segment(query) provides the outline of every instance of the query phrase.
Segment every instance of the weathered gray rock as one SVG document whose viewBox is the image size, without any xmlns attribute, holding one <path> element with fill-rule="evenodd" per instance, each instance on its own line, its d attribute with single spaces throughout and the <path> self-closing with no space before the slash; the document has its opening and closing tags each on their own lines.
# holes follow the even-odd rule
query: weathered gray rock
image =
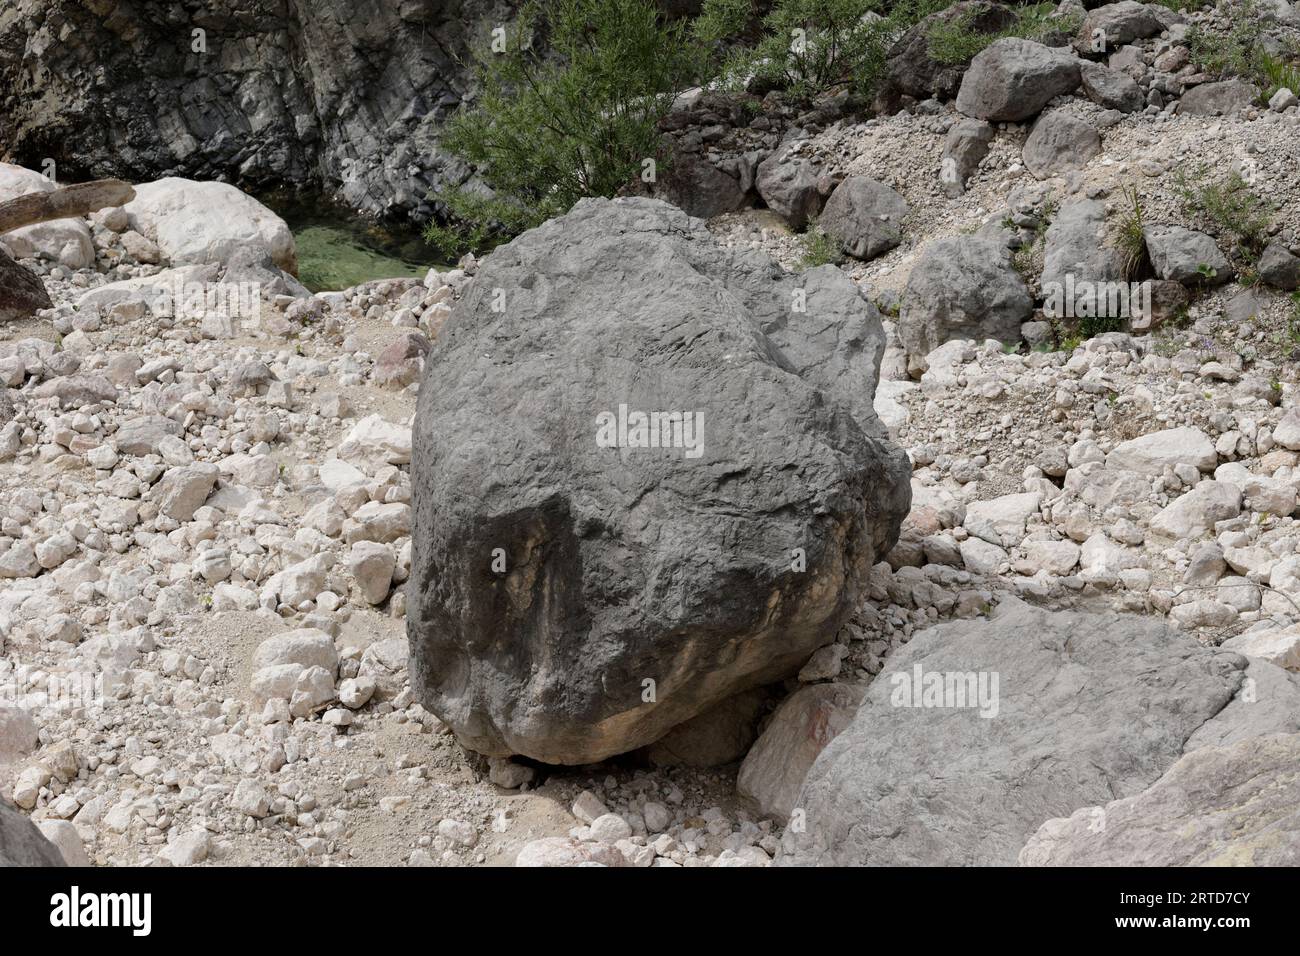
<svg viewBox="0 0 1300 956">
<path fill-rule="evenodd" d="M 654 194 L 695 216 L 709 218 L 744 208 L 749 204 L 748 188 L 737 179 L 697 153 L 680 153 L 674 157 L 670 166 L 660 175 Z"/>
<path fill-rule="evenodd" d="M 1072 316 L 1097 316 L 1123 313 L 1129 307 L 1127 285 L 1122 291 L 1110 285 L 1125 279 L 1122 255 L 1105 240 L 1105 206 L 1097 200 L 1080 200 L 1062 206 L 1047 230 L 1044 241 L 1044 264 L 1040 279 L 1045 314 L 1057 318 Z"/>
<path fill-rule="evenodd" d="M 920 100 L 931 98 L 950 100 L 956 95 L 969 62 L 951 63 L 940 62 L 930 55 L 931 35 L 938 26 L 958 23 L 970 32 L 987 34 L 1000 33 L 1015 22 L 1014 12 L 1004 5 L 983 0 L 962 0 L 914 24 L 889 49 L 886 62 L 886 85 L 892 98 L 903 94 Z"/>
<path fill-rule="evenodd" d="M 38 310 L 53 308 L 53 304 L 40 278 L 18 264 L 0 247 L 0 323 L 33 317 Z"/>
<path fill-rule="evenodd" d="M 32 822 L 4 801 L 0 801 L 0 867 L 61 867 L 66 865 L 58 848 L 43 836 Z"/>
<path fill-rule="evenodd" d="M 297 271 L 296 251 L 292 234 L 283 220 L 256 200 L 232 185 L 219 182 L 199 182 L 177 178 L 169 178 L 136 186 L 136 199 L 123 207 L 129 218 L 132 228 L 156 244 L 163 255 L 174 265 L 224 263 L 237 251 L 255 243 L 269 254 L 277 266 L 291 274 Z"/>
<path fill-rule="evenodd" d="M 1083 168 L 1102 151 L 1100 135 L 1092 125 L 1061 110 L 1054 110 L 1042 115 L 1035 124 L 1023 147 L 1022 156 L 1026 167 L 1039 179 L 1045 179 Z"/>
<path fill-rule="evenodd" d="M 161 416 L 142 416 L 122 422 L 113 438 L 120 453 L 131 455 L 145 455 L 158 453 L 160 444 L 166 437 L 178 437 L 184 434 L 184 430 L 180 423 Z"/>
<path fill-rule="evenodd" d="M 1084 18 L 1076 42 L 1076 48 L 1085 53 L 1113 51 L 1136 40 L 1158 36 L 1165 28 L 1161 19 L 1153 9 L 1154 5 L 1137 2 L 1133 0 L 1123 0 L 1091 9 Z M 1099 40 L 1102 47 L 1098 51 Z"/>
<path fill-rule="evenodd" d="M 966 183 L 987 155 L 995 133 L 994 127 L 987 122 L 967 117 L 956 122 L 948 132 L 941 161 L 940 179 L 946 195 L 953 199 L 965 192 Z"/>
<path fill-rule="evenodd" d="M 549 763 L 588 763 L 647 744 L 733 694 L 790 675 L 833 636 L 858 599 L 869 567 L 891 547 L 910 498 L 907 460 L 886 439 L 870 405 L 885 339 L 876 313 L 834 266 L 788 277 L 764 255 L 720 249 L 700 222 L 657 200 L 583 200 L 569 214 L 522 235 L 488 257 L 429 353 L 426 376 L 439 387 L 422 389 L 413 438 L 414 554 L 406 590 L 413 690 L 469 747 L 491 755 L 523 754 Z M 608 425 L 640 411 L 691 413 L 673 448 L 641 447 L 635 431 L 617 436 Z"/>
<path fill-rule="evenodd" d="M 1133 795 L 1150 785 L 1182 755 L 1184 740 L 1228 703 L 1242 682 L 1245 658 L 1207 648 L 1150 618 L 1045 611 L 1006 600 L 990 621 L 953 622 L 920 633 L 891 657 L 884 672 L 873 681 L 852 724 L 827 746 L 809 773 L 798 802 L 808 824 L 804 833 L 787 832 L 779 863 L 793 865 L 1010 865 L 1042 821 L 1089 805 Z M 952 692 L 925 697 L 926 675 L 970 675 L 966 680 L 939 681 Z M 911 691 L 919 669 L 922 690 L 919 708 Z M 959 699 L 956 689 L 977 691 Z"/>
<path fill-rule="evenodd" d="M 1248 631 L 1224 642 L 1224 648 L 1291 671 L 1300 671 L 1300 624 L 1284 628 L 1272 628 Z"/>
<path fill-rule="evenodd" d="M 1147 791 L 1099 806 L 1080 808 L 1067 818 L 1048 819 L 1031 838 L 1018 856 L 1021 866 L 1300 866 L 1300 733 L 1250 738 L 1225 746 L 1205 747 L 1182 757 Z"/>
<path fill-rule="evenodd" d="M 1287 733 L 1300 733 L 1300 674 L 1290 673 L 1275 664 L 1249 657 L 1249 652 L 1235 647 L 1225 647 L 1221 649 L 1247 654 L 1249 662 L 1245 672 L 1245 679 L 1234 698 L 1222 711 L 1192 734 L 1184 746 L 1185 753 L 1211 746 L 1224 746 L 1270 734 Z"/>
<path fill-rule="evenodd" d="M 818 222 L 820 229 L 839 242 L 844 252 L 860 260 L 870 260 L 899 244 L 902 237 L 902 222 L 911 210 L 902 196 L 889 187 L 868 177 L 854 176 L 841 181 L 829 198 Z"/>
<path fill-rule="evenodd" d="M 1012 267 L 1010 254 L 1004 244 L 970 235 L 932 242 L 923 252 L 911 271 L 905 288 L 898 330 L 913 372 L 924 370 L 924 356 L 950 339 L 996 339 L 1009 343 L 1019 341 L 1020 325 L 1033 313 L 1033 300 L 1020 274 Z"/>
<path fill-rule="evenodd" d="M 1016 122 L 1035 116 L 1053 97 L 1074 91 L 1080 84 L 1079 59 L 1028 40 L 1004 38 L 994 42 L 974 58 L 963 78 L 956 102 L 957 109 L 966 115 L 992 122 Z"/>
<path fill-rule="evenodd" d="M 861 702 L 865 688 L 861 685 L 826 683 L 803 687 L 787 698 L 774 713 L 742 764 L 737 778 L 737 789 L 741 796 L 753 802 L 760 812 L 783 822 L 789 819 L 808 771 L 827 744 L 848 726 Z"/>
<path fill-rule="evenodd" d="M 1258 268 L 1261 279 L 1269 285 L 1287 291 L 1292 291 L 1300 287 L 1300 258 L 1292 255 L 1285 244 L 1279 240 L 1274 240 L 1265 249 L 1259 260 Z"/>
<path fill-rule="evenodd" d="M 783 217 L 795 229 L 802 229 L 821 208 L 824 198 L 818 190 L 819 167 L 801 154 L 802 142 L 797 140 L 784 144 L 758 166 L 756 189 L 768 207 Z"/>
<path fill-rule="evenodd" d="M 1230 79 L 1194 87 L 1183 95 L 1178 105 L 1178 114 L 1183 115 L 1198 115 L 1202 116 L 1231 115 L 1253 104 L 1259 96 L 1259 89 L 1252 84 L 1238 79 Z"/>
<path fill-rule="evenodd" d="M 1177 281 L 1185 285 L 1207 284 L 1220 285 L 1233 278 L 1233 270 L 1227 259 L 1210 236 L 1180 226 L 1166 225 L 1147 226 L 1144 232 L 1148 252 L 1154 269 L 1161 279 Z"/>
<path fill-rule="evenodd" d="M 1236 517 L 1241 511 L 1242 492 L 1238 487 L 1225 481 L 1206 480 L 1199 483 L 1191 490 L 1177 498 L 1151 519 L 1150 527 L 1156 534 L 1175 539 L 1197 537 L 1213 529 L 1216 522 Z"/>
<path fill-rule="evenodd" d="M 1081 79 L 1084 92 L 1090 100 L 1104 107 L 1128 113 L 1138 111 L 1144 107 L 1146 101 L 1142 90 L 1130 76 L 1123 72 L 1089 61 L 1083 61 L 1081 65 Z"/>
<path fill-rule="evenodd" d="M 1219 461 L 1212 439 L 1199 428 L 1184 426 L 1149 433 L 1122 443 L 1115 447 L 1106 458 L 1106 466 L 1157 477 L 1167 468 L 1182 463 L 1189 464 L 1202 471 L 1212 471 Z"/>
<path fill-rule="evenodd" d="M 47 220 L 13 229 L 0 229 L 5 244 L 17 259 L 43 258 L 74 269 L 84 269 L 94 265 L 95 253 L 90 231 L 84 220 L 78 217 Z M 0 162 L 0 202 L 36 193 L 52 193 L 58 188 L 55 182 L 35 170 Z"/>
</svg>

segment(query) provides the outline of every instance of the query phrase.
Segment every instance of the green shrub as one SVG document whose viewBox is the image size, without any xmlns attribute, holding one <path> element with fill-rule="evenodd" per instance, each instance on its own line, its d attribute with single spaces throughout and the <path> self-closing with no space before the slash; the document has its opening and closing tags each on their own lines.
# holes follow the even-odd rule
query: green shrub
<svg viewBox="0 0 1300 956">
<path fill-rule="evenodd" d="M 430 226 L 426 238 L 448 257 L 468 248 L 483 248 L 567 211 L 579 198 L 612 195 L 643 174 L 652 159 L 661 166 L 659 124 L 677 95 L 697 82 L 701 62 L 682 25 L 666 23 L 652 0 L 533 0 L 525 5 L 512 27 L 476 55 L 477 99 L 451 118 L 442 145 L 476 169 L 488 191 L 452 190 L 437 197 L 447 207 L 449 224 Z M 534 36 L 546 36 L 546 53 L 533 46 Z"/>
<path fill-rule="evenodd" d="M 817 228 L 815 223 L 810 223 L 803 239 L 804 253 L 801 264 L 805 269 L 833 263 L 837 264 L 843 261 L 844 256 L 839 242 Z"/>
<path fill-rule="evenodd" d="M 692 23 L 695 38 L 714 49 L 723 49 L 716 71 L 725 85 L 736 87 L 749 80 L 802 97 L 812 97 L 844 84 L 865 95 L 873 92 L 883 71 L 886 52 L 902 32 L 926 16 L 950 5 L 951 0 L 776 0 L 761 19 L 758 40 L 748 43 L 744 34 L 757 17 L 755 0 L 705 0 L 700 16 Z"/>
<path fill-rule="evenodd" d="M 966 63 L 997 39 L 1012 37 L 1033 40 L 1040 40 L 1055 32 L 1075 33 L 1083 18 L 1077 15 L 1053 17 L 1057 4 L 1046 2 L 1026 6 L 1016 9 L 1016 21 L 1004 31 L 992 33 L 983 33 L 972 29 L 974 14 L 970 13 L 951 22 L 937 22 L 930 28 L 928 49 L 931 57 L 940 63 L 951 64 Z"/>
<path fill-rule="evenodd" d="M 1221 236 L 1231 239 L 1234 245 L 1232 253 L 1236 259 L 1249 263 L 1254 262 L 1267 244 L 1270 216 L 1263 201 L 1240 176 L 1234 173 L 1218 181 L 1209 180 L 1207 170 L 1202 166 L 1195 170 L 1192 177 L 1180 170 L 1175 179 L 1175 187 L 1186 212 L 1199 217 Z"/>
</svg>

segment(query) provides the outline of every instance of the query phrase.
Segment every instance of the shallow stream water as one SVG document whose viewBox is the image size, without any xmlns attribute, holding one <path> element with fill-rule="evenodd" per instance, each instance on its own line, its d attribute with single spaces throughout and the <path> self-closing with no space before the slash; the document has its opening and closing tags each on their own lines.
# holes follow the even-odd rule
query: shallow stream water
<svg viewBox="0 0 1300 956">
<path fill-rule="evenodd" d="M 276 193 L 259 198 L 286 221 L 294 235 L 299 263 L 299 280 L 313 292 L 342 290 L 374 279 L 404 277 L 424 277 L 430 268 L 450 265 L 441 261 L 415 228 L 380 226 L 366 220 L 345 207 L 325 198 L 295 194 Z"/>
</svg>

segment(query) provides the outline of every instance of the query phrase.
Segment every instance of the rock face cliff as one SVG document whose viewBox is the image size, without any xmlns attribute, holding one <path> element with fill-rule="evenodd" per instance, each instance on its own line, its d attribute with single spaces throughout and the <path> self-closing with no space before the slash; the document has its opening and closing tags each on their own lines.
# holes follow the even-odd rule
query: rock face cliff
<svg viewBox="0 0 1300 956">
<path fill-rule="evenodd" d="M 465 93 L 470 45 L 488 41 L 493 26 L 509 21 L 515 4 L 501 0 L 250 0 L 235 5 L 222 0 L 7 0 L 0 12 L 0 157 L 36 168 L 53 158 L 63 179 L 115 176 L 138 181 L 170 175 L 237 181 L 249 188 L 293 185 L 335 192 L 349 205 L 376 215 L 425 219 L 434 211 L 427 194 L 450 180 L 463 180 L 467 170 L 438 150 L 438 130 Z"/>
</svg>

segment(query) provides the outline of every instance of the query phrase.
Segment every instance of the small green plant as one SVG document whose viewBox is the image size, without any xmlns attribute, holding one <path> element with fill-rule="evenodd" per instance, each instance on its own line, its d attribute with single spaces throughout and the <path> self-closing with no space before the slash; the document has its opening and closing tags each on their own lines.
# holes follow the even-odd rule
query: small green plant
<svg viewBox="0 0 1300 956">
<path fill-rule="evenodd" d="M 843 260 L 843 255 L 840 243 L 815 226 L 815 222 L 810 224 L 803 238 L 804 254 L 800 264 L 806 269 L 828 264 L 837 264 Z"/>
<path fill-rule="evenodd" d="M 1118 220 L 1116 242 L 1123 259 L 1122 267 L 1127 280 L 1132 281 L 1140 274 L 1147 259 L 1145 232 L 1146 225 L 1143 205 L 1135 186 L 1123 186 L 1122 193 L 1127 202 L 1127 207 Z"/>
<path fill-rule="evenodd" d="M 1199 263 L 1197 267 L 1197 272 L 1203 281 L 1209 282 L 1217 277 L 1218 271 L 1215 267 L 1206 263 Z"/>
<path fill-rule="evenodd" d="M 1176 12 L 1193 12 L 1202 10 L 1213 5 L 1213 0 L 1153 0 L 1159 5 L 1163 6 Z"/>
<path fill-rule="evenodd" d="M 1102 316 L 1098 317 L 1082 317 L 1077 319 L 1077 333 L 1080 338 L 1086 340 L 1105 333 L 1125 331 L 1126 321 L 1123 317 Z"/>
<path fill-rule="evenodd" d="M 1222 236 L 1231 239 L 1234 244 L 1233 255 L 1248 264 L 1255 261 L 1267 243 L 1270 218 L 1264 202 L 1240 176 L 1234 173 L 1218 181 L 1208 180 L 1206 169 L 1202 166 L 1190 177 L 1181 169 L 1176 176 L 1174 187 L 1183 204 L 1185 211 L 1200 217 Z"/>
<path fill-rule="evenodd" d="M 1262 97 L 1265 101 L 1269 100 L 1281 89 L 1285 88 L 1300 94 L 1300 65 L 1293 60 L 1289 61 L 1280 59 L 1264 51 L 1258 51 L 1256 59 L 1256 76 L 1264 90 Z"/>
</svg>

